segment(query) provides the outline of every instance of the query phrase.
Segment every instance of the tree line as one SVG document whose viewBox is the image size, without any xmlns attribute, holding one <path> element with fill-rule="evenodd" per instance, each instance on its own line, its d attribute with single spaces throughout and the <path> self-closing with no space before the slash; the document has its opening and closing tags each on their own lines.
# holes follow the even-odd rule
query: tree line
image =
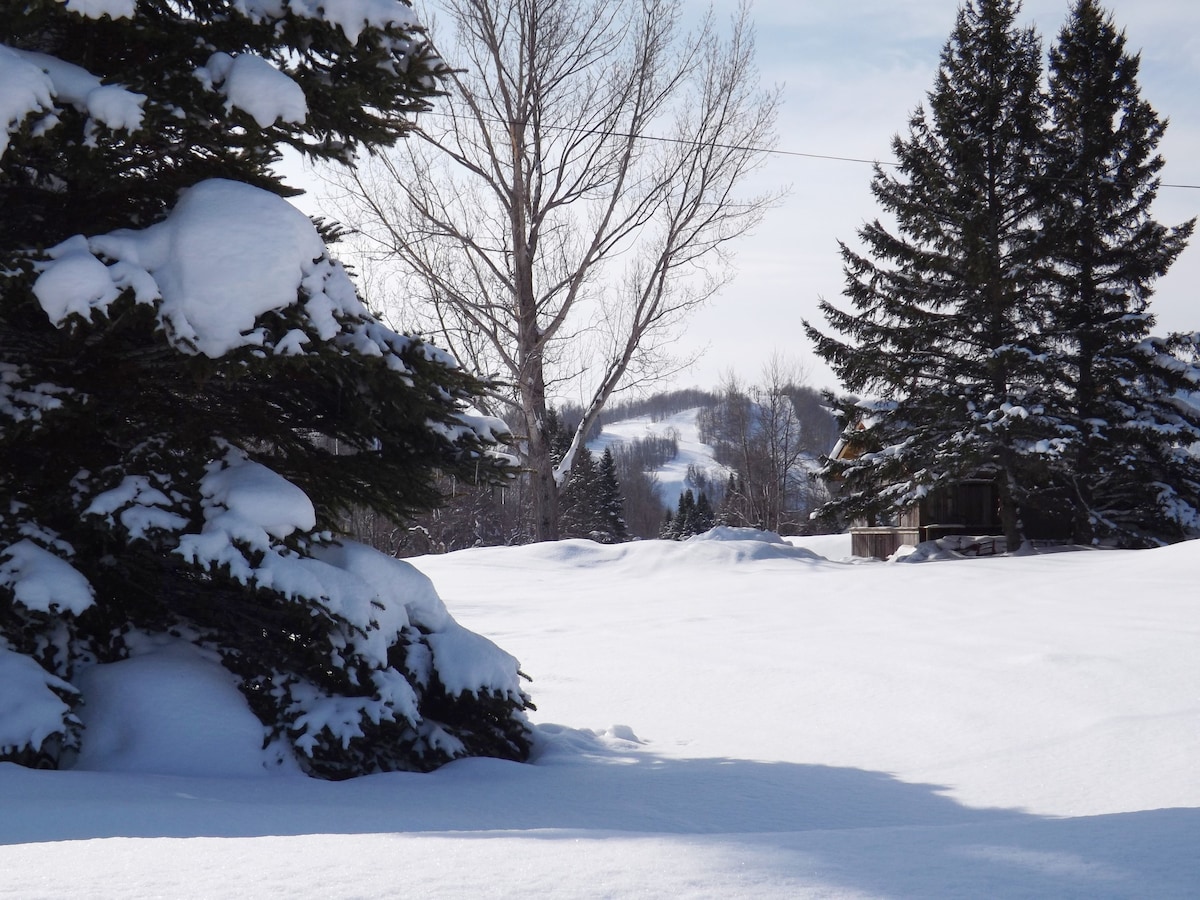
<svg viewBox="0 0 1200 900">
<path fill-rule="evenodd" d="M 764 367 L 757 382 L 746 385 L 730 374 L 718 391 L 694 389 L 665 392 L 616 404 L 604 416 L 614 422 L 645 416 L 657 421 L 696 408 L 701 440 L 713 446 L 715 469 L 691 465 L 679 497 L 665 497 L 654 473 L 679 455 L 678 436 L 670 430 L 608 443 L 594 453 L 583 445 L 561 488 L 558 527 L 563 537 L 590 537 L 607 542 L 634 539 L 686 537 L 717 524 L 757 527 L 794 534 L 816 527 L 809 516 L 824 497 L 824 487 L 813 477 L 817 459 L 832 448 L 839 430 L 820 393 L 804 384 L 804 372 L 776 357 Z M 382 550 L 402 556 L 444 552 L 476 546 L 517 545 L 536 540 L 524 483 L 519 478 L 499 485 L 477 485 L 465 478 L 446 476 L 437 481 L 444 498 L 439 506 L 399 523 L 364 508 L 346 513 L 343 527 Z M 569 447 L 582 411 L 569 405 L 547 411 L 552 458 L 558 463 Z"/>
</svg>

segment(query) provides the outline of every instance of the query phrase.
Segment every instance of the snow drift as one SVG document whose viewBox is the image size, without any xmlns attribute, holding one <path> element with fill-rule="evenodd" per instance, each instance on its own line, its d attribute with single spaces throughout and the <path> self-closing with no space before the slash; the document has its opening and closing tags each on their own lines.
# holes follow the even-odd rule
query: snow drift
<svg viewBox="0 0 1200 900">
<path fill-rule="evenodd" d="M 1066 553 L 898 565 L 849 559 L 845 536 L 783 541 L 767 535 L 719 532 L 694 541 L 601 546 L 585 541 L 468 551 L 416 560 L 462 625 L 503 643 L 535 678 L 537 755 L 532 766 L 484 759 L 458 761 L 430 775 L 396 773 L 331 784 L 276 771 L 251 778 L 218 770 L 260 752 L 236 732 L 240 713 L 230 705 L 220 752 L 187 736 L 161 701 L 143 706 L 159 734 L 178 738 L 154 750 L 172 775 L 151 775 L 151 743 L 134 741 L 88 771 L 40 772 L 0 765 L 0 859 L 7 887 L 24 896 L 134 897 L 230 894 L 325 898 L 344 884 L 357 897 L 391 897 L 398 890 L 431 897 L 506 897 L 540 891 L 556 897 L 967 897 L 1190 898 L 1200 878 L 1199 706 L 1195 582 L 1200 543 L 1147 551 Z M 195 687 L 218 706 L 226 687 Z"/>
</svg>

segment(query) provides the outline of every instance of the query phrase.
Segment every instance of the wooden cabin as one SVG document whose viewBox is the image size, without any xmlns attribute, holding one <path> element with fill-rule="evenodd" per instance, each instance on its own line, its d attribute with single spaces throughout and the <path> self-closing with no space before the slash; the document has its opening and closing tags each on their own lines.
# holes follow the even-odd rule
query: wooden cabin
<svg viewBox="0 0 1200 900">
<path fill-rule="evenodd" d="M 955 535 L 972 536 L 997 536 L 1003 534 L 999 513 L 998 489 L 992 477 L 968 478 L 934 489 L 918 503 L 901 511 L 893 522 L 875 523 L 856 522 L 851 524 L 851 551 L 854 556 L 887 559 L 903 546 L 910 546 Z M 834 458 L 853 459 L 863 451 L 856 441 L 839 440 L 830 455 Z"/>
<path fill-rule="evenodd" d="M 888 559 L 903 545 L 915 546 L 920 543 L 955 535 L 974 536 L 992 536 L 1004 534 L 999 520 L 997 488 L 993 479 L 978 478 L 964 480 L 933 490 L 917 504 L 902 510 L 893 524 L 875 525 L 856 523 L 851 526 L 851 551 L 854 556 Z"/>
</svg>

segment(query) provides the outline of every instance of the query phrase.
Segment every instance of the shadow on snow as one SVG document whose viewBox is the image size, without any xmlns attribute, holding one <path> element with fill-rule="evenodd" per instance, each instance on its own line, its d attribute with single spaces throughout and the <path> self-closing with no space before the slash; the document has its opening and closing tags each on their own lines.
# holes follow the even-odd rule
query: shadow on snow
<svg viewBox="0 0 1200 900">
<path fill-rule="evenodd" d="M 83 772 L 40 772 L 0 763 L 0 845 L 115 837 L 172 838 L 399 833 L 410 839 L 452 833 L 456 837 L 597 840 L 648 835 L 714 844 L 714 852 L 729 852 L 762 874 L 785 879 L 797 875 L 894 897 L 1005 896 L 1106 897 L 1185 896 L 1200 883 L 1200 809 L 1174 809 L 1057 820 L 1008 810 L 967 808 L 946 797 L 939 786 L 904 783 L 884 773 L 828 766 L 729 759 L 683 759 L 658 756 L 633 740 L 552 726 L 540 726 L 541 751 L 533 766 L 479 759 L 459 761 L 429 775 L 398 773 L 333 783 L 290 776 L 226 779 Z"/>
</svg>

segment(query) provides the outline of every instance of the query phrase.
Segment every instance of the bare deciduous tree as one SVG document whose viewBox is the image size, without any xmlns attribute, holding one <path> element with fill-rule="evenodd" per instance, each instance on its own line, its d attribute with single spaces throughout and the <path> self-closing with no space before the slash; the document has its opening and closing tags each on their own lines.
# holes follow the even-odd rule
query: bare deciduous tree
<svg viewBox="0 0 1200 900">
<path fill-rule="evenodd" d="M 523 459 L 531 472 L 535 537 L 556 537 L 556 482 L 545 431 L 548 393 L 572 382 L 585 398 L 585 414 L 560 470 L 564 469 L 614 391 L 660 376 L 677 364 L 666 350 L 688 312 L 712 296 L 729 278 L 729 243 L 755 226 L 781 193 L 742 196 L 739 191 L 773 145 L 779 91 L 760 89 L 748 8 L 741 7 L 722 38 L 710 12 L 687 30 L 678 0 L 440 0 L 451 35 L 434 34 L 443 57 L 462 67 L 452 80 L 451 93 L 400 148 L 366 160 L 338 182 L 340 214 L 361 236 L 369 259 L 395 261 L 409 297 L 405 324 L 436 333 L 463 362 L 510 384 L 512 409 L 524 426 Z"/>
</svg>

